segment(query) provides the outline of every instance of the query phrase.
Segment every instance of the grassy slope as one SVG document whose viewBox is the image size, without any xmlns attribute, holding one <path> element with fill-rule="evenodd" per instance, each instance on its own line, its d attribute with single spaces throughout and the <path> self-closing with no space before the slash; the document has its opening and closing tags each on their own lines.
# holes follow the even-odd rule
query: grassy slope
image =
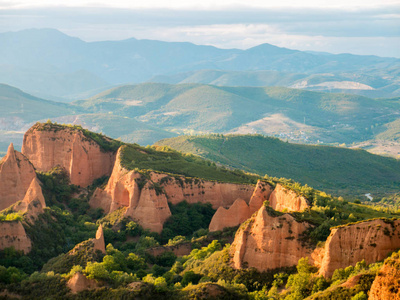
<svg viewBox="0 0 400 300">
<path fill-rule="evenodd" d="M 196 84 L 182 84 L 176 85 L 147 83 L 133 86 L 122 86 L 102 93 L 86 101 L 80 101 L 75 103 L 93 112 L 107 112 L 111 111 L 122 116 L 137 117 L 142 121 L 170 130 L 181 132 L 228 132 L 248 123 L 276 114 L 281 114 L 296 122 L 312 126 L 316 130 L 315 134 L 308 133 L 314 140 L 321 139 L 326 142 L 350 143 L 370 139 L 383 130 L 382 126 L 397 119 L 400 108 L 398 101 L 375 100 L 356 95 L 323 93 L 277 87 L 226 87 Z M 294 129 L 287 129 L 288 133 Z M 136 104 L 132 105 L 133 100 Z"/>
<path fill-rule="evenodd" d="M 184 175 L 190 177 L 195 177 L 205 179 L 225 182 L 246 183 L 255 183 L 259 177 L 255 175 L 246 174 L 241 171 L 232 171 L 224 168 L 218 167 L 212 162 L 193 155 L 180 153 L 167 147 L 144 147 L 134 144 L 129 144 L 124 147 L 122 153 L 122 165 L 128 169 L 151 170 L 168 173 L 176 175 Z"/>
<path fill-rule="evenodd" d="M 307 184 L 316 188 L 336 194 L 360 195 L 366 193 L 376 193 L 394 192 L 400 188 L 400 162 L 394 159 L 371 154 L 365 151 L 323 146 L 314 146 L 285 143 L 277 139 L 254 135 L 206 135 L 202 136 L 184 136 L 158 141 L 157 145 L 167 145 L 178 150 L 199 155 L 206 158 L 235 168 L 239 168 L 262 175 L 267 174 L 271 176 L 291 178 L 303 184 Z"/>
</svg>

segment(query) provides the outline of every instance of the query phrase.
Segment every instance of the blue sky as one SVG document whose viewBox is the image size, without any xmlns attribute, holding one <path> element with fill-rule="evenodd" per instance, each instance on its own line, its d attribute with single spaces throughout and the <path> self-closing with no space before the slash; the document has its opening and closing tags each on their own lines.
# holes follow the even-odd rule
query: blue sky
<svg viewBox="0 0 400 300">
<path fill-rule="evenodd" d="M 260 0 L 246 1 L 239 0 L 235 1 L 228 0 L 176 1 L 155 0 L 139 1 L 117 0 L 56 1 L 52 0 L 0 0 L 0 32 L 15 31 L 30 28 L 56 28 L 67 34 L 89 41 L 106 40 L 118 40 L 133 37 L 140 39 L 154 39 L 168 41 L 187 41 L 199 44 L 212 45 L 223 48 L 238 48 L 245 49 L 264 43 L 269 43 L 279 46 L 302 50 L 324 51 L 334 53 L 350 53 L 400 57 L 400 0 L 363 1 L 359 0 L 346 1 L 342 0 L 298 1 L 291 0 L 271 1 Z"/>
</svg>

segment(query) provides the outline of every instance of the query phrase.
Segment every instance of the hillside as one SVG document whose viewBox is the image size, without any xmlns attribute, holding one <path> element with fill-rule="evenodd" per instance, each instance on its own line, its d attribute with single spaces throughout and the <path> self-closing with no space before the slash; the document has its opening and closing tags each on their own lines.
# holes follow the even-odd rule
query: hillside
<svg viewBox="0 0 400 300">
<path fill-rule="evenodd" d="M 335 93 L 343 93 L 356 94 L 368 97 L 375 98 L 392 97 L 400 95 L 400 82 L 395 78 L 383 78 L 378 74 L 374 74 L 373 71 L 365 72 L 361 71 L 352 73 L 332 73 L 312 74 L 290 73 L 270 70 L 248 71 L 201 70 L 169 75 L 161 75 L 151 78 L 148 82 L 156 82 L 173 84 L 192 83 L 208 84 L 220 86 L 243 86 L 252 87 L 277 86 Z"/>
<path fill-rule="evenodd" d="M 3 298 L 118 299 L 122 298 L 165 299 L 247 299 L 264 298 L 266 294 L 282 300 L 288 297 L 323 299 L 335 297 L 349 299 L 359 294 L 377 293 L 380 286 L 389 294 L 397 293 L 385 276 L 397 271 L 400 223 L 398 211 L 350 202 L 286 179 L 262 178 L 236 170 L 232 171 L 196 156 L 181 153 L 164 146 L 142 147 L 136 144 L 125 144 L 74 125 L 62 125 L 49 122 L 35 124 L 25 134 L 22 154 L 10 147 L 5 158 L 0 163 L 1 191 L 8 191 L 11 187 L 18 190 L 11 195 L 7 192 L 0 196 L 3 204 L 5 198 L 14 203 L 0 213 L 0 286 Z M 226 210 L 228 218 L 239 202 L 245 210 L 252 206 L 251 217 L 229 228 L 222 226 L 221 232 L 207 229 L 212 220 Z M 28 189 L 23 184 L 30 175 L 33 179 Z M 295 200 L 302 200 L 303 206 L 296 208 Z M 82 181 L 84 173 L 90 177 L 86 184 Z M 224 220 L 219 218 L 219 224 L 224 225 Z"/>
<path fill-rule="evenodd" d="M 106 134 L 124 141 L 142 144 L 152 144 L 158 140 L 182 134 L 215 133 L 263 134 L 299 143 L 316 144 L 345 144 L 349 146 L 358 145 L 368 150 L 391 155 L 395 157 L 400 154 L 397 138 L 397 119 L 400 112 L 399 98 L 373 99 L 356 95 L 315 92 L 281 87 L 231 87 L 200 84 L 176 84 L 146 83 L 142 84 L 121 86 L 104 91 L 86 100 L 82 100 L 69 104 L 40 99 L 7 85 L 0 86 L 0 99 L 3 109 L 0 115 L 0 152 L 6 151 L 8 144 L 12 141 L 18 149 L 23 131 L 36 121 L 45 121 L 49 118 L 59 123 L 81 124 L 88 129 Z"/>
<path fill-rule="evenodd" d="M 399 59 L 345 54 L 321 54 L 281 48 L 266 43 L 246 50 L 232 49 L 224 49 L 187 43 L 166 42 L 151 40 L 140 40 L 133 38 L 117 41 L 86 42 L 53 29 L 30 29 L 16 32 L 0 33 L 0 42 L 3 46 L 0 50 L 0 81 L 20 88 L 41 97 L 69 99 L 79 99 L 81 95 L 106 88 L 112 85 L 144 82 L 158 75 L 170 75 L 201 70 L 250 71 L 268 70 L 288 73 L 315 74 L 331 73 L 336 74 L 349 73 L 347 77 L 354 76 L 350 81 L 368 84 L 360 76 L 375 76 L 377 81 L 386 82 L 381 95 L 398 96 L 398 82 L 396 74 L 400 63 Z"/>
<path fill-rule="evenodd" d="M 178 150 L 195 154 L 221 164 L 259 174 L 277 177 L 285 177 L 331 193 L 335 195 L 349 195 L 361 198 L 365 193 L 370 193 L 375 197 L 387 193 L 394 192 L 400 188 L 400 161 L 390 158 L 374 155 L 362 150 L 353 150 L 335 147 L 303 145 L 287 143 L 275 138 L 271 138 L 258 135 L 204 135 L 202 136 L 184 136 L 158 141 L 156 145 L 165 145 Z"/>
<path fill-rule="evenodd" d="M 221 133 L 231 132 L 236 133 L 258 133 L 286 138 L 299 142 L 314 143 L 350 143 L 372 139 L 377 134 L 384 130 L 384 126 L 388 123 L 396 120 L 400 110 L 399 102 L 395 98 L 391 100 L 376 100 L 356 95 L 323 93 L 278 87 L 226 87 L 198 84 L 180 84 L 176 85 L 166 84 L 146 83 L 147 84 L 120 86 L 104 92 L 88 100 L 75 102 L 75 104 L 93 112 L 110 112 L 128 117 L 134 117 L 145 123 L 157 126 L 166 130 L 182 133 L 216 132 Z"/>
</svg>

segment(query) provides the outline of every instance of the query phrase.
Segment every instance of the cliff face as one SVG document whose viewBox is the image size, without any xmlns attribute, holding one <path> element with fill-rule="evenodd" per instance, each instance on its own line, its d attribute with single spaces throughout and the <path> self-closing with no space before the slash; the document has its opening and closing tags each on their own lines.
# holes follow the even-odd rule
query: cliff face
<svg viewBox="0 0 400 300">
<path fill-rule="evenodd" d="M 276 185 L 275 190 L 269 183 L 259 180 L 255 188 L 248 205 L 246 201 L 238 199 L 229 209 L 219 208 L 213 217 L 209 227 L 210 232 L 224 229 L 226 227 L 233 227 L 239 225 L 247 219 L 263 205 L 264 201 L 268 201 L 273 209 L 280 211 L 286 210 L 291 211 L 303 211 L 310 206 L 307 199 L 302 196 L 297 195 L 294 191 L 288 189 L 279 184 Z"/>
<path fill-rule="evenodd" d="M 246 185 L 212 182 L 194 179 L 189 180 L 184 177 L 172 177 L 166 174 L 162 174 L 150 172 L 145 176 L 133 170 L 129 171 L 120 164 L 121 150 L 117 154 L 116 161 L 110 178 L 107 185 L 104 189 L 97 189 L 89 203 L 93 207 L 101 207 L 108 213 L 125 206 L 126 210 L 125 215 L 137 220 L 140 225 L 155 232 L 161 232 L 165 221 L 171 214 L 168 203 L 176 204 L 185 200 L 189 203 L 211 203 L 215 209 L 221 206 L 228 207 L 232 205 L 237 198 L 243 196 L 244 199 L 249 199 L 254 187 L 250 185 Z"/>
<path fill-rule="evenodd" d="M 39 185 L 39 180 L 35 177 L 32 181 L 27 191 L 23 200 L 12 206 L 12 211 L 20 211 L 25 214 L 25 217 L 32 220 L 36 218 L 39 214 L 43 213 L 43 210 L 46 206 L 45 201 L 40 184 Z"/>
<path fill-rule="evenodd" d="M 296 266 L 299 259 L 306 256 L 311 257 L 313 249 L 305 246 L 299 241 L 300 235 L 312 225 L 305 222 L 297 222 L 291 215 L 287 214 L 280 216 L 274 216 L 270 215 L 266 207 L 262 206 L 254 216 L 241 226 L 237 232 L 231 248 L 232 265 L 236 268 L 253 267 L 261 271 L 283 267 Z"/>
<path fill-rule="evenodd" d="M 281 211 L 285 210 L 290 211 L 302 211 L 310 207 L 310 205 L 305 197 L 297 195 L 295 192 L 286 188 L 280 184 L 277 184 L 269 199 L 270 205 L 274 210 Z"/>
<path fill-rule="evenodd" d="M 20 221 L 15 221 L 11 222 L 0 222 L 0 249 L 4 249 L 12 246 L 17 250 L 21 250 L 25 253 L 28 253 L 31 249 L 31 242 L 27 235 L 23 226 Z"/>
<path fill-rule="evenodd" d="M 85 187 L 91 184 L 93 180 L 101 177 L 105 175 L 110 175 L 112 170 L 115 155 L 110 152 L 104 152 L 98 144 L 85 136 L 81 131 L 66 127 L 59 129 L 51 129 L 51 128 L 40 130 L 34 126 L 25 133 L 22 148 L 22 152 L 33 164 L 38 171 L 48 171 L 57 166 L 61 166 L 66 170 L 70 177 L 71 183 L 80 186 Z"/>
<path fill-rule="evenodd" d="M 400 248 L 400 220 L 392 221 L 387 223 L 382 220 L 373 220 L 355 224 L 332 229 L 331 233 L 326 242 L 325 247 L 325 254 L 321 263 L 320 274 L 326 277 L 331 277 L 335 269 L 344 268 L 350 265 L 354 265 L 358 262 L 364 259 L 368 264 L 384 259 L 390 252 Z"/>
<path fill-rule="evenodd" d="M 249 218 L 250 213 L 250 209 L 246 202 L 241 199 L 237 199 L 234 203 L 228 210 L 223 207 L 219 207 L 212 219 L 209 226 L 209 231 L 215 231 L 222 230 L 226 227 L 232 227 L 236 226 L 240 224 Z"/>
<path fill-rule="evenodd" d="M 397 256 L 397 258 L 390 258 L 386 260 L 383 266 L 379 271 L 371 287 L 369 294 L 369 300 L 387 300 L 400 299 L 400 260 Z"/>
<path fill-rule="evenodd" d="M 19 152 L 14 150 L 13 144 L 10 144 L 6 155 L 0 162 L 0 210 L 5 209 L 24 198 L 27 191 L 32 181 L 36 176 L 35 170 L 33 166 L 26 157 Z"/>
</svg>

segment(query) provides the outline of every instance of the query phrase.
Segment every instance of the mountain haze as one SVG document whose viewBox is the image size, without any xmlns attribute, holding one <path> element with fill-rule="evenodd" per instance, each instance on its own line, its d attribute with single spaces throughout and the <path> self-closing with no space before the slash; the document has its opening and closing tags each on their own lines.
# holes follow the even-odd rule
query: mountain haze
<svg viewBox="0 0 400 300">
<path fill-rule="evenodd" d="M 354 82 L 359 82 L 358 76 L 374 76 L 388 88 L 374 94 L 378 96 L 393 96 L 398 94 L 398 81 L 395 76 L 400 64 L 400 60 L 395 58 L 383 58 L 375 56 L 363 56 L 347 54 L 334 55 L 305 52 L 278 47 L 268 44 L 263 44 L 246 50 L 232 49 L 220 49 L 210 46 L 204 46 L 181 42 L 170 42 L 130 39 L 119 41 L 86 42 L 77 38 L 66 35 L 56 29 L 29 29 L 24 31 L 0 33 L 0 48 L 0 78 L 1 82 L 13 85 L 40 96 L 49 98 L 76 99 L 113 85 L 148 81 L 155 76 L 164 75 L 171 75 L 202 70 L 233 71 L 255 71 L 266 70 L 298 74 L 343 73 L 355 74 Z"/>
</svg>

